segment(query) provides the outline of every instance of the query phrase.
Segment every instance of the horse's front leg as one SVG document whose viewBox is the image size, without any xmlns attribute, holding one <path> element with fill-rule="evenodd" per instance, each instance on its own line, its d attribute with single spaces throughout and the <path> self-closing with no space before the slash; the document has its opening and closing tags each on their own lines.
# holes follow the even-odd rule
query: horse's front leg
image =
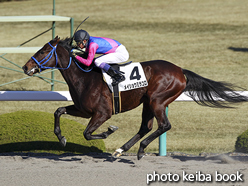
<svg viewBox="0 0 248 186">
<path fill-rule="evenodd" d="M 68 114 L 70 115 L 83 117 L 81 112 L 73 105 L 65 107 L 62 107 L 58 108 L 54 114 L 54 120 L 55 118 L 54 127 L 54 132 L 57 137 L 59 140 L 60 144 L 64 147 L 66 146 L 66 139 L 65 137 L 61 135 L 60 122 L 60 116 L 63 114 Z"/>
<path fill-rule="evenodd" d="M 92 135 L 93 132 L 98 128 L 106 121 L 111 117 L 111 116 L 110 112 L 109 114 L 104 112 L 96 112 L 92 117 L 87 127 L 84 132 L 84 136 L 86 140 L 101 139 L 103 139 L 107 138 L 107 137 L 118 129 L 118 127 L 114 126 L 110 126 L 108 127 L 108 131 L 104 132 L 100 134 L 96 134 Z"/>
<path fill-rule="evenodd" d="M 60 122 L 60 117 L 62 114 L 66 114 L 66 109 L 65 107 L 61 107 L 59 108 L 58 108 L 54 114 L 54 120 L 55 118 L 54 127 L 54 132 L 57 137 L 59 140 L 60 144 L 64 147 L 66 146 L 66 139 L 65 137 L 61 135 Z"/>
</svg>

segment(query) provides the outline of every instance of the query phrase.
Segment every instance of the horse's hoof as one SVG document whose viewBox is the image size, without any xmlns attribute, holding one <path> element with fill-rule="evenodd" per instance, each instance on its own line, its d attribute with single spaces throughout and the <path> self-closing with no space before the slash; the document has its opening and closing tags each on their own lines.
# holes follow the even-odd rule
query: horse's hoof
<svg viewBox="0 0 248 186">
<path fill-rule="evenodd" d="M 112 157 L 117 158 L 121 156 L 123 154 L 115 151 L 112 155 Z"/>
<path fill-rule="evenodd" d="M 122 149 L 117 149 L 112 155 L 112 157 L 117 158 L 121 156 L 123 151 Z"/>
<path fill-rule="evenodd" d="M 117 126 L 110 125 L 108 128 L 108 130 L 112 131 L 110 132 L 114 132 L 119 129 L 118 128 Z"/>
<path fill-rule="evenodd" d="M 138 160 L 142 159 L 145 155 L 146 157 L 146 153 L 138 153 L 137 156 Z"/>
<path fill-rule="evenodd" d="M 64 148 L 66 145 L 66 138 L 63 136 L 60 141 L 60 143 Z"/>
</svg>

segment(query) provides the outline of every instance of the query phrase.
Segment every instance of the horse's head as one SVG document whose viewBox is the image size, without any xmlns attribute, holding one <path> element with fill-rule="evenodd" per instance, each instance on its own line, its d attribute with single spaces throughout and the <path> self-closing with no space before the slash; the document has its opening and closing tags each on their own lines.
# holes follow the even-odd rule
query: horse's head
<svg viewBox="0 0 248 186">
<path fill-rule="evenodd" d="M 56 49 L 57 45 L 60 40 L 60 37 L 59 39 L 57 35 L 56 38 L 55 38 L 48 43 L 44 45 L 41 49 L 32 56 L 29 60 L 22 68 L 24 71 L 24 73 L 30 76 L 31 76 L 36 73 L 41 71 L 42 70 L 48 69 L 56 67 L 57 63 L 57 56 Z"/>
</svg>

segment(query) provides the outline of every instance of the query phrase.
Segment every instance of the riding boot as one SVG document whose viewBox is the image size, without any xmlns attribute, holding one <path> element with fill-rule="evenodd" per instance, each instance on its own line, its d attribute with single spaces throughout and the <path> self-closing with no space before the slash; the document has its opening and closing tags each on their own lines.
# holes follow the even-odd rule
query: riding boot
<svg viewBox="0 0 248 186">
<path fill-rule="evenodd" d="M 110 75 L 113 80 L 112 85 L 114 86 L 121 82 L 125 80 L 125 76 L 119 71 L 116 70 L 110 66 L 110 68 L 106 71 L 105 72 L 109 75 Z"/>
</svg>

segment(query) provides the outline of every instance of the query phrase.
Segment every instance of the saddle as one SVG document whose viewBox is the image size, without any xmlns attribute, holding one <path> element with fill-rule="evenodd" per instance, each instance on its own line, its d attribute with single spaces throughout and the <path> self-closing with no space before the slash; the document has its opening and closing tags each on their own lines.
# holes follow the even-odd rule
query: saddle
<svg viewBox="0 0 248 186">
<path fill-rule="evenodd" d="M 118 114 L 121 110 L 121 99 L 120 92 L 127 91 L 131 90 L 148 86 L 148 83 L 142 67 L 140 63 L 132 63 L 132 61 L 122 64 L 115 64 L 111 65 L 112 67 L 113 68 L 123 73 L 125 77 L 125 81 L 120 82 L 118 85 L 114 86 L 112 84 L 112 80 L 110 76 L 102 70 L 104 80 L 107 84 L 113 95 L 113 106 L 114 114 Z"/>
</svg>

